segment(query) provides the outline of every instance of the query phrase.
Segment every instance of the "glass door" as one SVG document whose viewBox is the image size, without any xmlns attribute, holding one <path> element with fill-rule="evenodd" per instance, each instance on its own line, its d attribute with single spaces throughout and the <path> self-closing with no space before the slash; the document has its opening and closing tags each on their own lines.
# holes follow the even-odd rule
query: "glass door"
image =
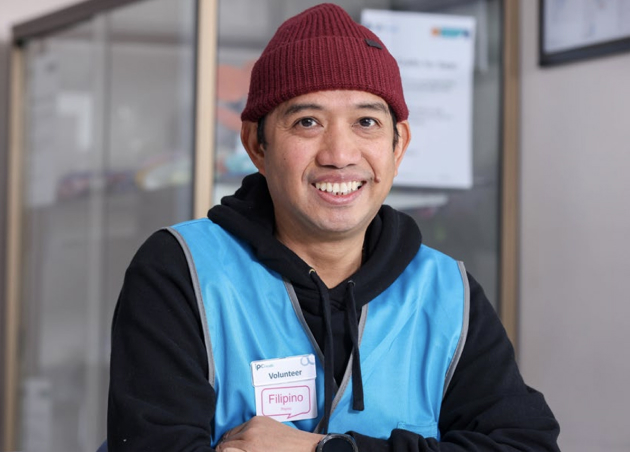
<svg viewBox="0 0 630 452">
<path fill-rule="evenodd" d="M 56 32 L 28 40 L 23 45 L 25 64 L 23 218 L 19 353 L 17 419 L 17 451 L 94 451 L 105 437 L 111 319 L 124 272 L 135 250 L 154 230 L 192 217 L 195 98 L 196 0 L 145 0 L 96 14 L 86 20 Z"/>
</svg>

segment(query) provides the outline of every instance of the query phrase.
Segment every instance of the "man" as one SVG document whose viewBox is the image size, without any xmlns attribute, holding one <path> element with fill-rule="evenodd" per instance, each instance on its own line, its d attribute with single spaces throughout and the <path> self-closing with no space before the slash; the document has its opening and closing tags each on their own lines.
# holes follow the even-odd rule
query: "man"
<svg viewBox="0 0 630 452">
<path fill-rule="evenodd" d="M 246 177 L 240 190 L 209 211 L 208 218 L 180 224 L 156 233 L 142 246 L 129 267 L 114 318 L 108 428 L 109 450 L 294 452 L 299 451 L 555 451 L 559 428 L 541 394 L 527 387 L 520 376 L 508 338 L 478 283 L 455 261 L 421 244 L 421 235 L 413 219 L 383 204 L 411 138 L 398 67 L 380 40 L 335 5 L 322 4 L 289 19 L 277 31 L 253 69 L 247 104 L 242 114 L 242 142 L 260 173 Z"/>
</svg>

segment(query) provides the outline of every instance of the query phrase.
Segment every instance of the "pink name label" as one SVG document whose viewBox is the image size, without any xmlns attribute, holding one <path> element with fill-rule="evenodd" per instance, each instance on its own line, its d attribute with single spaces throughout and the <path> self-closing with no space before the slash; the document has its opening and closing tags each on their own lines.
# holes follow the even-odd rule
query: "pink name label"
<svg viewBox="0 0 630 452">
<path fill-rule="evenodd" d="M 256 402 L 256 414 L 271 417 L 281 422 L 317 418 L 317 403 L 315 383 L 316 376 L 315 359 L 313 354 L 278 359 L 257 361 L 251 363 L 252 375 L 252 382 L 255 388 Z"/>
</svg>

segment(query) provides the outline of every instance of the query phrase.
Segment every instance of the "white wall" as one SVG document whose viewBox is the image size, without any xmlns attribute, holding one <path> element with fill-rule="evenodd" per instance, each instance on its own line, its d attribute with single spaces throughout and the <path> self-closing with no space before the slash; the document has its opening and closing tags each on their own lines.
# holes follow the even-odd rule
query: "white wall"
<svg viewBox="0 0 630 452">
<path fill-rule="evenodd" d="M 537 67 L 538 1 L 522 0 L 521 4 L 522 74 L 521 198 L 520 363 L 527 382 L 543 391 L 561 424 L 561 448 L 573 452 L 626 452 L 630 450 L 629 408 L 630 404 L 630 362 L 628 348 L 630 344 L 630 153 L 630 53 L 547 68 Z"/>
</svg>

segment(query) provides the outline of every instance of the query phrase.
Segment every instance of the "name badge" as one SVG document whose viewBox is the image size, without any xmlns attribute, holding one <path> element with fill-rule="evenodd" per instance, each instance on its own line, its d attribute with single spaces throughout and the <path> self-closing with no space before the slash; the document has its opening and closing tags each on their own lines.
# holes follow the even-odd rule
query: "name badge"
<svg viewBox="0 0 630 452">
<path fill-rule="evenodd" d="M 272 417 L 281 422 L 317 418 L 317 402 L 315 382 L 316 376 L 315 356 L 311 354 L 283 358 L 255 361 L 251 363 L 252 378 L 256 399 L 256 415 Z"/>
</svg>

